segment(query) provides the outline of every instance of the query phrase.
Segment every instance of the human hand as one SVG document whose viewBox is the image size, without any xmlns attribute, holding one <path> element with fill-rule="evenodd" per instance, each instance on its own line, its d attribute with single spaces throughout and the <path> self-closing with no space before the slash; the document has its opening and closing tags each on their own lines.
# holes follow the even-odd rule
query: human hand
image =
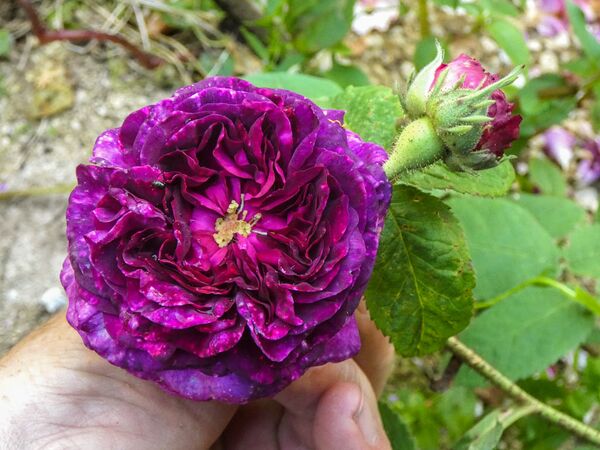
<svg viewBox="0 0 600 450">
<path fill-rule="evenodd" d="M 363 309 L 356 313 L 363 340 L 363 350 L 355 360 L 313 368 L 273 399 L 255 402 L 239 407 L 217 402 L 196 402 L 169 395 L 151 383 L 138 379 L 115 367 L 84 347 L 76 333 L 61 316 L 55 317 L 16 346 L 0 363 L 0 449 L 24 448 L 181 449 L 236 449 L 259 450 L 334 449 L 341 445 L 346 449 L 390 449 L 382 428 L 376 405 L 376 392 L 380 391 L 391 366 L 392 356 L 389 344 L 374 327 Z"/>
<path fill-rule="evenodd" d="M 363 302 L 356 313 L 362 344 L 360 353 L 353 359 L 313 368 L 271 400 L 263 400 L 243 406 L 238 410 L 215 448 L 221 450 L 298 450 L 313 449 L 333 450 L 342 448 L 346 450 L 386 450 L 391 448 L 381 424 L 376 398 L 382 391 L 393 365 L 394 349 L 370 319 Z"/>
</svg>

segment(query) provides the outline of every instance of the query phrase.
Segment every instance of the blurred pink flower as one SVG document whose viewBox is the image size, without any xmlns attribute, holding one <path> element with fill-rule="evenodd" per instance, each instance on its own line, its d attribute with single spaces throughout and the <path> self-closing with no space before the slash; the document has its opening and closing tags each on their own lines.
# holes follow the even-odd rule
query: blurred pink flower
<svg viewBox="0 0 600 450">
<path fill-rule="evenodd" d="M 555 126 L 548 129 L 543 135 L 544 141 L 544 151 L 548 157 L 555 161 L 565 171 L 570 165 L 574 156 L 574 148 L 576 144 L 576 140 L 575 136 L 562 127 Z"/>
<path fill-rule="evenodd" d="M 569 26 L 569 22 L 566 9 L 566 0 L 538 0 L 539 9 L 542 13 L 542 17 L 537 29 L 542 36 L 551 37 L 559 34 L 568 30 Z M 588 23 L 588 29 L 596 38 L 600 40 L 600 27 L 599 18 L 589 0 L 573 0 L 574 4 L 578 6 L 582 11 Z"/>
<path fill-rule="evenodd" d="M 578 163 L 576 174 L 578 182 L 582 185 L 589 185 L 594 183 L 600 179 L 600 138 L 595 138 L 597 139 L 587 141 L 583 144 L 583 148 L 588 151 L 587 156 Z"/>
</svg>

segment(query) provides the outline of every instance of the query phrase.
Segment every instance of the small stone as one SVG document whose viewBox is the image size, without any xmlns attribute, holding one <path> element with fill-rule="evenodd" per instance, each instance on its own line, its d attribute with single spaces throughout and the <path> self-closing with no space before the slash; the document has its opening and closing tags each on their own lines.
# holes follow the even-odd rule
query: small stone
<svg viewBox="0 0 600 450">
<path fill-rule="evenodd" d="M 591 187 L 587 187 L 576 191 L 574 194 L 575 201 L 582 206 L 587 209 L 593 212 L 597 211 L 598 207 L 598 192 L 595 188 Z"/>
<path fill-rule="evenodd" d="M 62 288 L 55 286 L 46 290 L 42 295 L 40 299 L 40 302 L 45 309 L 49 314 L 54 314 L 66 305 L 67 301 L 66 296 Z"/>
<path fill-rule="evenodd" d="M 539 64 L 542 72 L 559 72 L 559 63 L 557 55 L 553 52 L 545 51 L 539 57 Z"/>
</svg>

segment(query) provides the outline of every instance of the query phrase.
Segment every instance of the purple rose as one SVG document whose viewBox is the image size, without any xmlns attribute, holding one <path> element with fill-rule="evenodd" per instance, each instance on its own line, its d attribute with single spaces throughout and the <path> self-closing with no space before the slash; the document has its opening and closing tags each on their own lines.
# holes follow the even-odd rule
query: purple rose
<svg viewBox="0 0 600 450">
<path fill-rule="evenodd" d="M 514 104 L 508 102 L 504 93 L 498 89 L 491 94 L 492 103 L 487 110 L 487 116 L 492 119 L 484 128 L 480 140 L 473 151 L 486 150 L 492 153 L 498 158 L 502 157 L 504 151 L 518 138 L 521 120 L 521 116 L 512 114 Z M 487 72 L 478 61 L 464 54 L 462 54 L 447 64 L 442 64 L 437 68 L 432 88 L 443 71 L 447 68 L 447 72 L 443 81 L 442 90 L 449 89 L 462 80 L 461 88 L 473 90 L 490 85 L 500 79 L 497 75 Z"/>
<path fill-rule="evenodd" d="M 360 342 L 353 314 L 371 273 L 392 188 L 381 167 L 387 156 L 382 147 L 364 141 L 342 127 L 343 112 L 322 110 L 309 100 L 290 91 L 258 88 L 240 79 L 215 77 L 178 90 L 174 96 L 130 114 L 121 127 L 105 131 L 96 142 L 90 164 L 78 166 L 78 184 L 70 196 L 67 217 L 68 256 L 60 277 L 69 297 L 68 321 L 80 334 L 86 346 L 138 377 L 153 380 L 166 390 L 190 399 L 238 402 L 275 394 L 312 366 L 344 360 L 359 351 Z"/>
</svg>

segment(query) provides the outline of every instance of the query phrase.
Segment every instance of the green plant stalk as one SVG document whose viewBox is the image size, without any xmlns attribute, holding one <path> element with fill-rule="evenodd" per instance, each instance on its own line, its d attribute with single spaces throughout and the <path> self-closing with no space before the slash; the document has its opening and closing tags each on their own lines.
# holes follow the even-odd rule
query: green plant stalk
<svg viewBox="0 0 600 450">
<path fill-rule="evenodd" d="M 46 187 L 34 187 L 29 189 L 0 192 L 0 201 L 12 200 L 12 199 L 28 197 L 35 197 L 58 194 L 63 194 L 71 192 L 76 185 L 70 184 L 59 184 L 54 186 Z"/>
<path fill-rule="evenodd" d="M 499 421 L 502 425 L 503 429 L 507 429 L 509 427 L 514 423 L 524 417 L 531 414 L 536 412 L 536 407 L 533 405 L 524 405 L 516 408 L 512 408 L 501 414 Z"/>
<path fill-rule="evenodd" d="M 580 304 L 592 312 L 596 315 L 600 316 L 600 302 L 588 301 L 583 301 L 582 294 L 586 293 L 578 289 L 579 290 L 574 290 L 563 283 L 548 277 L 540 276 L 527 280 L 511 289 L 489 300 L 475 303 L 475 309 L 481 309 L 488 308 L 513 295 L 529 286 L 538 285 L 551 287 L 560 291 L 568 299 Z M 589 293 L 588 295 L 591 300 L 595 300 Z"/>
<path fill-rule="evenodd" d="M 393 180 L 403 173 L 413 169 L 418 169 L 428 165 L 442 158 L 445 150 L 444 146 L 437 134 L 430 119 L 425 116 L 409 123 L 402 131 L 398 137 L 394 145 L 389 158 L 384 165 L 384 170 L 389 180 Z"/>
<path fill-rule="evenodd" d="M 420 34 L 422 39 L 429 37 L 431 34 L 429 19 L 428 8 L 428 0 L 419 0 L 418 7 L 418 13 L 420 29 Z"/>
<path fill-rule="evenodd" d="M 475 352 L 455 337 L 450 337 L 447 342 L 448 349 L 465 363 L 500 389 L 509 396 L 526 406 L 530 406 L 530 412 L 535 413 L 548 421 L 561 427 L 577 436 L 590 442 L 596 445 L 600 445 L 600 432 L 540 401 L 526 392 L 505 376 Z"/>
</svg>

